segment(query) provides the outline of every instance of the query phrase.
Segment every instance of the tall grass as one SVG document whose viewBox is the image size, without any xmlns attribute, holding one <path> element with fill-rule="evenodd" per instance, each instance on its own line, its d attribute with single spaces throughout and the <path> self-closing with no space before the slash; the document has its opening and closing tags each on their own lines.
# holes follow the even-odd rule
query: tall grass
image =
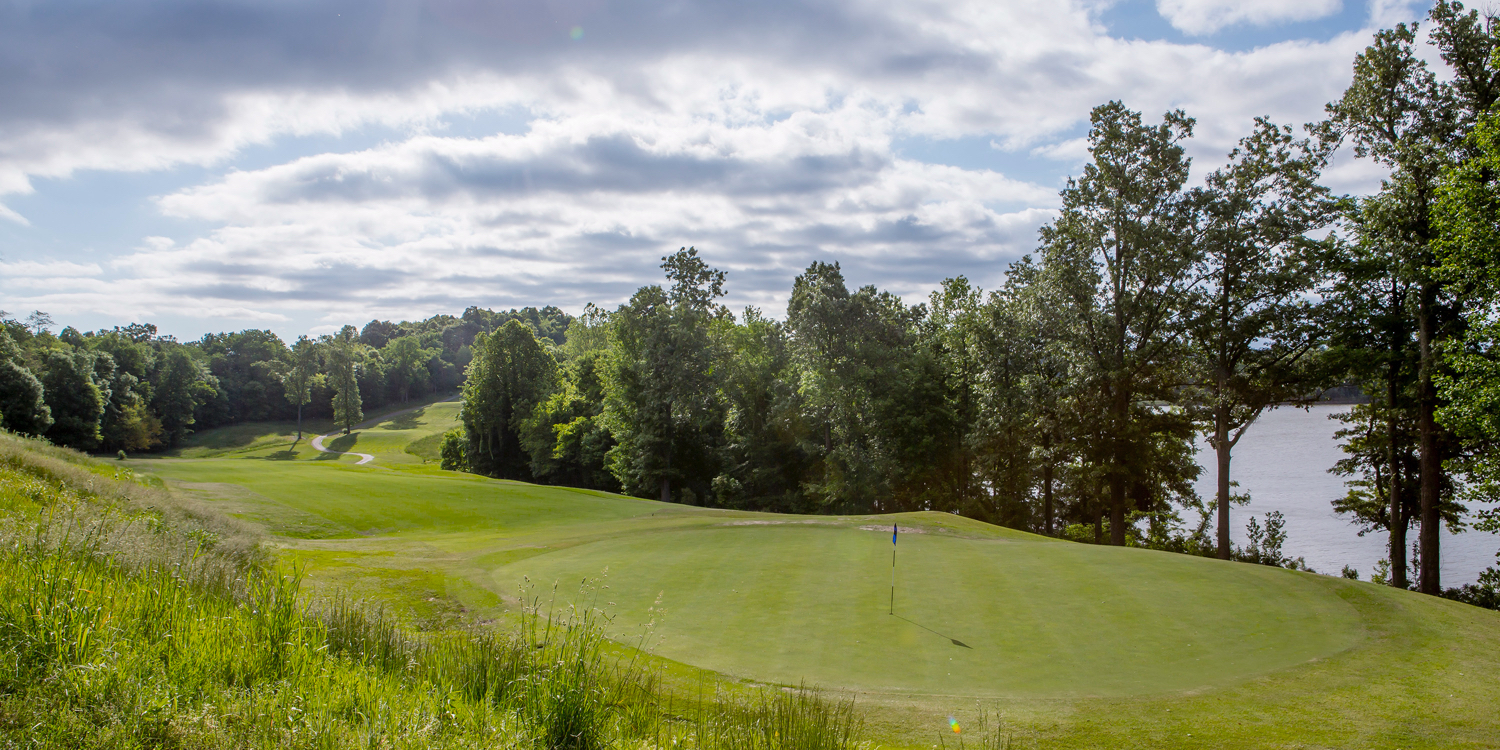
<svg viewBox="0 0 1500 750">
<path fill-rule="evenodd" d="M 201 507 L 184 506 L 160 488 L 74 454 L 0 435 L 0 747 L 445 748 L 508 747 L 591 750 L 595 748 L 855 748 L 861 724 L 852 704 L 799 688 L 684 702 L 665 694 L 657 675 L 604 642 L 604 613 L 586 605 L 559 610 L 533 597 L 519 629 L 420 634 L 406 630 L 384 612 L 344 598 L 309 603 L 298 571 L 274 566 L 245 527 Z"/>
</svg>

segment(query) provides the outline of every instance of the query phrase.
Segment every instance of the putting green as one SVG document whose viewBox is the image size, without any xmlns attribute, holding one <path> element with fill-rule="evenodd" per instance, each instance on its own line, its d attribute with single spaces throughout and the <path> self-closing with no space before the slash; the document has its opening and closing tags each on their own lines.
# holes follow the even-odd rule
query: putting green
<svg viewBox="0 0 1500 750">
<path fill-rule="evenodd" d="M 742 678 L 779 683 L 808 683 L 862 691 L 977 695 L 1054 694 L 1122 695 L 1186 689 L 1230 682 L 1331 654 L 1353 645 L 1360 635 L 1359 617 L 1345 601 L 1293 572 L 1143 551 L 1041 541 L 1020 534 L 998 540 L 933 534 L 903 533 L 898 556 L 895 616 L 889 613 L 891 550 L 889 527 L 770 524 L 649 532 L 601 540 L 523 560 L 494 570 L 493 579 L 502 590 L 529 580 L 574 582 L 609 571 L 599 599 L 615 616 L 612 635 L 627 642 L 654 618 L 658 654 Z"/>
</svg>

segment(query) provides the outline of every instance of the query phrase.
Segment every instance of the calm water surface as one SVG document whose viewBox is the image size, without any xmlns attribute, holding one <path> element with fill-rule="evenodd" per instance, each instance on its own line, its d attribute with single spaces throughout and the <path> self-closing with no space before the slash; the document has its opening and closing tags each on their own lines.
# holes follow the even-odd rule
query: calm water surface
<svg viewBox="0 0 1500 750">
<path fill-rule="evenodd" d="M 1231 509 L 1235 544 L 1242 545 L 1248 541 L 1245 526 L 1253 514 L 1262 520 L 1269 511 L 1278 510 L 1285 516 L 1287 536 L 1282 552 L 1291 557 L 1303 557 L 1315 571 L 1337 575 L 1345 564 L 1356 568 L 1367 581 L 1376 561 L 1385 557 L 1387 536 L 1383 532 L 1357 536 L 1357 526 L 1332 511 L 1331 501 L 1345 494 L 1343 479 L 1326 471 L 1344 456 L 1333 436 L 1340 424 L 1328 418 L 1348 406 L 1315 406 L 1309 411 L 1286 407 L 1270 411 L 1253 424 L 1235 449 L 1230 477 L 1252 496 L 1250 504 Z M 1442 582 L 1445 587 L 1473 582 L 1485 567 L 1495 564 L 1500 535 L 1468 531 L 1455 534 L 1445 531 L 1442 537 Z M 1196 486 L 1202 498 L 1212 498 L 1215 493 L 1214 455 L 1200 440 L 1199 464 L 1205 468 Z M 1408 535 L 1408 544 L 1416 540 L 1416 527 Z"/>
</svg>

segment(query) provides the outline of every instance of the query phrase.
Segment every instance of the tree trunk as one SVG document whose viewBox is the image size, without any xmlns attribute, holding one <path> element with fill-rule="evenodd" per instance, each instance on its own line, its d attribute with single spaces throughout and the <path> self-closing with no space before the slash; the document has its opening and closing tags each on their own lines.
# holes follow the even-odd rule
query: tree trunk
<svg viewBox="0 0 1500 750">
<path fill-rule="evenodd" d="M 1398 446 L 1398 433 L 1394 406 L 1397 392 L 1396 380 L 1398 364 L 1393 360 L 1388 381 L 1388 410 L 1387 427 L 1389 444 L 1388 455 L 1390 465 L 1389 514 L 1391 585 L 1403 589 L 1407 587 L 1407 567 L 1405 555 L 1406 543 L 1406 523 L 1401 486 L 1401 471 Z"/>
<path fill-rule="evenodd" d="M 665 460 L 665 467 L 661 477 L 660 492 L 660 498 L 661 502 L 671 502 L 671 487 L 669 474 L 670 470 L 671 462 L 670 441 L 668 441 L 669 448 Z"/>
<path fill-rule="evenodd" d="M 1103 513 L 1102 509 L 1096 508 L 1094 514 L 1094 543 L 1097 545 L 1103 545 Z"/>
<path fill-rule="evenodd" d="M 1110 478 L 1110 500 L 1111 544 L 1115 546 L 1125 546 L 1126 542 L 1125 515 L 1125 504 L 1126 498 L 1124 478 L 1117 475 Z"/>
<path fill-rule="evenodd" d="M 297 420 L 298 426 L 297 439 L 299 442 L 302 438 L 302 403 L 299 402 L 297 412 Z"/>
<path fill-rule="evenodd" d="M 1420 291 L 1418 318 L 1418 340 L 1420 363 L 1418 398 L 1420 445 L 1420 504 L 1421 508 L 1419 590 L 1423 593 L 1436 595 L 1441 593 L 1439 544 L 1440 540 L 1439 485 L 1441 468 L 1437 442 L 1437 426 L 1435 420 L 1436 399 L 1433 384 L 1435 354 L 1433 350 L 1433 329 L 1435 322 L 1436 284 L 1424 283 Z"/>
<path fill-rule="evenodd" d="M 1222 409 L 1215 416 L 1215 447 L 1217 463 L 1217 558 L 1225 560 L 1230 559 L 1232 551 L 1230 525 L 1230 483 L 1231 447 L 1228 440 L 1228 431 L 1227 418 Z"/>
<path fill-rule="evenodd" d="M 1047 536 L 1052 536 L 1054 532 L 1053 523 L 1053 466 L 1049 461 L 1043 469 L 1043 497 L 1044 531 Z"/>
</svg>

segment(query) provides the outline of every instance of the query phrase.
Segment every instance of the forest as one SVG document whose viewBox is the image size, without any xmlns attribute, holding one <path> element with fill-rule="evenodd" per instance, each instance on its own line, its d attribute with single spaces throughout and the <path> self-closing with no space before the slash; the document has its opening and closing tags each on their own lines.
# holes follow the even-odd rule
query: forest
<svg viewBox="0 0 1500 750">
<path fill-rule="evenodd" d="M 191 432 L 236 423 L 317 416 L 350 429 L 368 409 L 461 390 L 464 428 L 444 436 L 442 466 L 501 478 L 622 492 L 671 502 L 742 509 L 843 514 L 935 509 L 1049 535 L 1283 564 L 1275 529 L 1258 529 L 1248 550 L 1230 543 L 1233 447 L 1268 408 L 1309 404 L 1335 391 L 1364 395 L 1340 419 L 1348 494 L 1334 503 L 1367 531 L 1389 534 L 1388 582 L 1439 594 L 1440 529 L 1465 524 L 1500 532 L 1500 223 L 1500 123 L 1491 112 L 1500 94 L 1489 21 L 1452 3 L 1437 4 L 1427 37 L 1404 25 L 1382 31 L 1355 62 L 1353 83 L 1322 120 L 1299 129 L 1260 118 L 1224 161 L 1194 183 L 1186 148 L 1196 123 L 1180 110 L 1153 121 L 1115 101 L 1091 113 L 1090 160 L 1060 193 L 1060 207 L 1031 254 L 1007 267 L 1001 287 L 986 291 L 957 276 L 915 305 L 872 286 L 851 288 L 838 262 L 813 262 L 794 279 L 784 317 L 722 304 L 730 278 L 688 247 L 662 258 L 663 284 L 645 286 L 615 309 L 590 305 L 576 318 L 554 307 L 467 311 L 414 322 L 379 321 L 288 344 L 269 331 L 249 330 L 180 343 L 146 323 L 82 333 L 38 311 L 21 320 L 0 314 L 0 408 L 5 428 L 83 450 L 139 452 L 175 447 Z M 1322 175 L 1340 152 L 1371 159 L 1390 172 L 1374 195 L 1339 196 L 1323 185 Z M 1215 497 L 1197 497 L 1195 446 L 1200 439 L 1217 454 Z M 1441 80 L 1422 58 L 1428 42 L 1454 75 Z M 1407 569 L 1414 531 L 1416 569 Z"/>
</svg>

